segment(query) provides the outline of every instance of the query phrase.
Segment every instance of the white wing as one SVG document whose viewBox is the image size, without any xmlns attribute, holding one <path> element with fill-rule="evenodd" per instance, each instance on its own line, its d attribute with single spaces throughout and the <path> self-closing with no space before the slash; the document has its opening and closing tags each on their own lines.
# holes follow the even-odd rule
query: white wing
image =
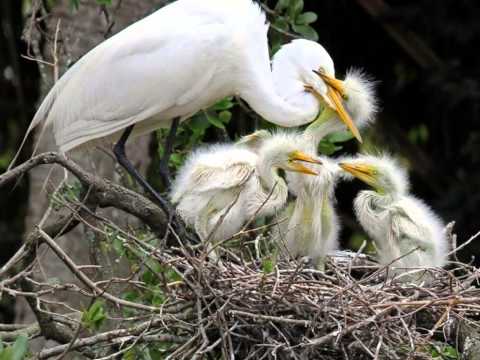
<svg viewBox="0 0 480 360">
<path fill-rule="evenodd" d="M 214 195 L 205 193 L 230 189 L 244 184 L 255 170 L 255 166 L 257 159 L 257 155 L 251 151 L 244 148 L 230 144 L 216 144 L 208 146 L 199 149 L 189 156 L 184 165 L 179 169 L 176 179 L 172 185 L 171 198 L 174 203 L 178 203 L 182 197 L 188 194 L 205 194 L 206 197 Z"/>
<path fill-rule="evenodd" d="M 212 84 L 224 51 L 229 45 L 229 28 L 219 18 L 196 12 L 197 8 L 189 9 L 185 6 L 175 6 L 175 3 L 134 24 L 97 47 L 80 59 L 64 76 L 50 92 L 32 122 L 32 127 L 44 118 L 53 123 L 56 141 L 63 152 L 92 140 L 118 132 L 127 126 L 150 118 L 155 115 L 161 118 L 156 120 L 167 120 L 177 116 L 186 116 L 224 94 L 204 90 L 208 87 L 214 87 L 221 93 L 221 85 Z M 182 23 L 178 24 L 178 19 L 182 19 Z"/>
<path fill-rule="evenodd" d="M 224 168 L 212 167 L 198 167 L 190 174 L 188 182 L 180 189 L 177 188 L 172 194 L 172 201 L 175 203 L 179 201 L 185 194 L 192 194 L 199 195 L 204 194 L 208 196 L 214 196 L 214 192 L 235 188 L 243 185 L 250 178 L 254 171 L 254 169 L 250 164 L 244 163 L 237 163 Z"/>
</svg>

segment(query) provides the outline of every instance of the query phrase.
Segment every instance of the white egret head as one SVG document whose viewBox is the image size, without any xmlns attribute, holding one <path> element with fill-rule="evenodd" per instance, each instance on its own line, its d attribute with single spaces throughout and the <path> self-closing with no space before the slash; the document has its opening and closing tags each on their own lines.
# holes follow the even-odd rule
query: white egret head
<svg viewBox="0 0 480 360">
<path fill-rule="evenodd" d="M 295 106 L 301 108 L 316 108 L 318 113 L 323 108 L 331 109 L 337 114 L 339 119 L 349 128 L 357 139 L 361 141 L 360 134 L 350 115 L 344 107 L 342 96 L 345 92 L 344 83 L 336 79 L 333 61 L 327 51 L 318 43 L 307 40 L 299 39 L 283 46 L 275 55 L 272 62 L 272 72 L 276 90 L 279 95 Z"/>
<path fill-rule="evenodd" d="M 403 195 L 407 193 L 409 186 L 408 176 L 406 170 L 398 164 L 398 162 L 391 157 L 385 154 L 380 156 L 364 155 L 349 159 L 344 159 L 338 164 L 342 169 L 374 188 L 379 194 L 399 195 Z"/>
</svg>

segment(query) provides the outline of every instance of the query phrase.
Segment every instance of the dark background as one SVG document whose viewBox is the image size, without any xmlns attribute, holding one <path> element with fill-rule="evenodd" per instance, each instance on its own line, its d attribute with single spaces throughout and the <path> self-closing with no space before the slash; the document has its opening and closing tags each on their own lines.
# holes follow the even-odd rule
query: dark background
<svg viewBox="0 0 480 360">
<path fill-rule="evenodd" d="M 460 0 L 440 1 L 430 0 L 416 1 L 349 0 L 315 1 L 305 0 L 306 10 L 315 11 L 320 17 L 314 25 L 323 44 L 335 60 L 337 70 L 340 75 L 351 66 L 360 67 L 377 79 L 381 108 L 377 121 L 367 137 L 367 146 L 388 151 L 400 157 L 410 169 L 413 192 L 432 206 L 446 222 L 455 220 L 460 244 L 479 230 L 478 216 L 480 173 L 477 169 L 480 161 L 479 84 L 478 50 L 480 30 L 480 8 L 477 1 Z M 37 65 L 20 57 L 27 52 L 21 38 L 24 23 L 19 0 L 1 0 L 0 5 L 1 26 L 0 33 L 0 172 L 4 171 L 20 142 L 37 105 L 40 81 Z M 0 189 L 0 264 L 10 257 L 21 241 L 24 230 L 24 218 L 28 200 L 27 177 L 14 189 Z M 341 210 L 345 214 L 351 213 L 351 201 L 360 184 L 343 185 L 337 193 Z M 460 255 L 465 262 L 480 254 L 480 242 L 474 242 Z M 347 217 L 344 239 L 348 239 L 359 228 Z M 357 150 L 357 144 L 352 141 L 344 148 L 352 153 Z"/>
</svg>

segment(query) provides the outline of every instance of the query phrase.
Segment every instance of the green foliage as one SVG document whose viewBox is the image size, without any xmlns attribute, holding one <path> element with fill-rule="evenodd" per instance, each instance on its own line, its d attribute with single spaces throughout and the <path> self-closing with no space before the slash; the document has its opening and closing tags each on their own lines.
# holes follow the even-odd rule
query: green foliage
<svg viewBox="0 0 480 360">
<path fill-rule="evenodd" d="M 339 131 L 328 135 L 320 141 L 318 149 L 321 154 L 329 156 L 342 149 L 343 148 L 340 144 L 349 141 L 353 138 L 353 134 L 347 130 Z"/>
<path fill-rule="evenodd" d="M 182 165 L 186 157 L 194 147 L 203 142 L 205 136 L 209 130 L 216 130 L 220 132 L 224 138 L 227 138 L 226 128 L 233 116 L 232 112 L 235 105 L 233 97 L 227 97 L 218 102 L 207 110 L 198 113 L 186 122 L 181 124 L 177 132 L 175 143 L 175 150 L 171 155 L 169 164 L 171 168 L 176 169 Z M 162 159 L 164 152 L 163 145 L 170 129 L 161 129 L 156 132 L 158 143 L 158 157 Z"/>
<path fill-rule="evenodd" d="M 318 17 L 316 13 L 312 12 L 303 12 L 304 6 L 304 0 L 279 0 L 274 8 L 275 14 L 273 18 L 271 19 L 273 32 L 270 37 L 272 48 L 272 52 L 276 52 L 285 41 L 285 35 L 289 33 L 295 33 L 303 37 L 314 41 L 318 41 L 318 34 L 311 25 L 313 23 L 317 21 Z"/>
<path fill-rule="evenodd" d="M 0 360 L 21 360 L 25 359 L 28 348 L 28 338 L 23 335 L 19 335 L 16 339 L 13 345 L 5 346 L 0 339 Z"/>
<path fill-rule="evenodd" d="M 147 347 L 143 346 L 136 346 L 130 349 L 123 355 L 122 360 L 162 360 L 166 358 L 169 353 L 169 351 L 173 344 L 166 342 L 160 342 L 153 345 Z"/>
<path fill-rule="evenodd" d="M 459 360 L 461 359 L 461 355 L 455 348 L 450 345 L 446 344 L 440 344 L 436 345 L 432 344 L 432 345 L 427 346 L 427 352 L 431 355 L 433 359 L 440 360 Z"/>
<path fill-rule="evenodd" d="M 76 179 L 70 182 L 65 184 L 56 192 L 49 194 L 51 204 L 54 210 L 59 210 L 63 207 L 66 202 L 75 202 L 80 199 L 81 193 L 83 188 L 81 183 Z"/>
<path fill-rule="evenodd" d="M 84 327 L 92 331 L 100 329 L 100 328 L 106 319 L 107 318 L 107 314 L 104 301 L 100 300 L 96 300 L 88 309 L 83 312 L 82 317 L 82 323 Z"/>
<path fill-rule="evenodd" d="M 273 272 L 275 267 L 275 263 L 273 258 L 270 256 L 268 256 L 264 258 L 262 262 L 262 270 L 265 274 L 269 274 Z"/>
</svg>

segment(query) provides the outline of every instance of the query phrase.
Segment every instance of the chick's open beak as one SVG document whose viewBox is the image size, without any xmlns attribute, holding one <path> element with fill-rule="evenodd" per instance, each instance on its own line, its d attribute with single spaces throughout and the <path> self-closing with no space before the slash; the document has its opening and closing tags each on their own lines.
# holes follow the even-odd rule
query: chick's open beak
<svg viewBox="0 0 480 360">
<path fill-rule="evenodd" d="M 375 175 L 375 170 L 372 166 L 365 164 L 340 163 L 339 165 L 342 169 L 351 174 L 355 177 L 370 185 L 374 185 L 376 180 Z"/>
<path fill-rule="evenodd" d="M 323 163 L 319 160 L 312 157 L 311 156 L 300 151 L 295 151 L 290 154 L 289 158 L 292 162 L 289 169 L 291 171 L 298 172 L 310 175 L 318 175 L 318 173 L 310 169 L 302 164 L 297 162 L 298 161 L 311 163 L 316 164 L 321 164 Z"/>
<path fill-rule="evenodd" d="M 328 75 L 323 71 L 319 71 L 313 70 L 325 83 L 327 87 L 327 92 L 326 96 L 329 101 L 327 102 L 338 115 L 341 121 L 345 124 L 355 137 L 361 144 L 362 138 L 357 127 L 355 125 L 351 117 L 348 113 L 343 105 L 342 100 L 342 96 L 345 96 L 345 90 L 343 81 L 337 79 Z"/>
</svg>

